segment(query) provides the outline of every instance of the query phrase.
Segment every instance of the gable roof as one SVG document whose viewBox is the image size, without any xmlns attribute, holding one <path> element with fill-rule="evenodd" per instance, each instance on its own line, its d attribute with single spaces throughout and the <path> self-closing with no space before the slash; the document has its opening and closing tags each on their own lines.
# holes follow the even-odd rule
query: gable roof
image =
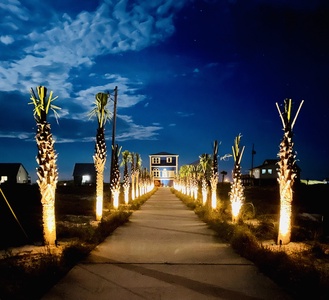
<svg viewBox="0 0 329 300">
<path fill-rule="evenodd" d="M 268 159 L 264 160 L 263 164 L 255 167 L 252 169 L 266 168 L 266 166 L 276 166 L 279 161 L 279 159 Z M 300 167 L 296 164 L 295 163 L 295 168 L 296 166 L 297 170 L 301 171 Z M 279 168 L 279 166 L 276 167 Z"/>
<path fill-rule="evenodd" d="M 163 155 L 164 156 L 165 155 L 178 156 L 177 154 L 174 154 L 166 152 L 158 152 L 160 153 L 150 154 L 150 156 Z"/>
<path fill-rule="evenodd" d="M 24 167 L 21 163 L 0 163 L 0 176 L 11 176 L 9 177 L 15 176 L 17 175 L 20 167 L 22 166 L 22 167 L 25 171 L 28 175 L 28 173 Z"/>
<path fill-rule="evenodd" d="M 74 167 L 73 174 L 73 176 L 77 176 L 90 175 L 94 175 L 96 174 L 95 167 L 93 163 L 76 163 Z"/>
</svg>

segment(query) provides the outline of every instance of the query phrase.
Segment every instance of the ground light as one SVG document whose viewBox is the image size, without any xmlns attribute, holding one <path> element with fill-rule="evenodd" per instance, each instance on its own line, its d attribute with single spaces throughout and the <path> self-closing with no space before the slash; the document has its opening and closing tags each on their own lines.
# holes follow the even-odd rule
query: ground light
<svg viewBox="0 0 329 300">
<path fill-rule="evenodd" d="M 97 221 L 101 220 L 103 211 L 103 196 L 100 195 L 96 197 L 96 219 Z"/>
</svg>

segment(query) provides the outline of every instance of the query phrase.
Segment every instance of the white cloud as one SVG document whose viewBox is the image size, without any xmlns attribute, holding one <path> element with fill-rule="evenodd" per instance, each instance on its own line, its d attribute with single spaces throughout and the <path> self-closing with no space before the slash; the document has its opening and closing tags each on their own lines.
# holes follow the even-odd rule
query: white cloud
<svg viewBox="0 0 329 300">
<path fill-rule="evenodd" d="M 10 138 L 17 139 L 17 138 L 21 140 L 27 140 L 34 139 L 35 133 L 27 132 L 9 132 L 5 131 L 7 132 L 0 132 L 0 138 Z"/>
<path fill-rule="evenodd" d="M 80 137 L 75 139 L 71 138 L 70 139 L 66 138 L 62 138 L 55 136 L 53 136 L 54 141 L 59 144 L 68 143 L 77 143 L 75 142 L 84 143 L 95 142 L 95 137 L 84 137 L 80 138 Z"/>
<path fill-rule="evenodd" d="M 145 95 L 139 93 L 138 88 L 141 84 L 141 82 L 132 82 L 127 78 L 121 76 L 117 74 L 105 74 L 105 78 L 108 83 L 104 85 L 93 86 L 84 90 L 80 90 L 76 95 L 71 101 L 78 104 L 83 111 L 79 113 L 72 113 L 68 116 L 71 118 L 78 119 L 86 119 L 86 114 L 93 109 L 95 99 L 95 95 L 100 92 L 104 92 L 108 91 L 110 93 L 112 101 L 109 102 L 109 107 L 113 107 L 114 93 L 114 89 L 116 85 L 118 89 L 117 102 L 117 109 L 131 107 L 142 101 L 146 99 Z"/>
<path fill-rule="evenodd" d="M 47 84 L 58 93 L 60 97 L 69 97 L 73 87 L 69 82 L 70 71 L 78 67 L 88 67 L 93 65 L 95 57 L 129 51 L 137 51 L 166 38 L 174 32 L 173 20 L 174 12 L 181 8 L 187 0 L 175 1 L 142 1 L 130 3 L 129 1 L 123 0 L 116 2 L 106 0 L 93 12 L 83 11 L 73 18 L 69 16 L 69 11 L 61 17 L 53 16 L 50 23 L 48 18 L 42 19 L 42 12 L 32 12 L 39 18 L 32 18 L 32 13 L 23 4 L 16 0 L 10 0 L 5 4 L 0 4 L 0 7 L 9 13 L 13 21 L 15 16 L 25 21 L 32 19 L 34 28 L 29 28 L 30 23 L 19 27 L 17 34 L 17 39 L 24 40 L 23 47 L 19 52 L 20 56 L 11 62 L 0 61 L 0 91 L 19 91 L 25 94 L 27 88 L 43 84 Z M 136 96 L 122 99 L 121 105 L 124 107 L 138 103 L 142 99 Z M 1 41 L 8 44 L 12 41 L 8 33 L 4 32 Z M 30 30 L 30 34 L 25 35 L 26 26 Z M 50 7 L 46 14 L 50 14 Z"/>
<path fill-rule="evenodd" d="M 156 140 L 157 138 L 156 137 L 160 134 L 156 131 L 158 131 L 162 129 L 162 127 L 152 126 L 145 126 L 133 124 L 132 125 L 128 130 L 127 129 L 124 133 L 118 134 L 117 133 L 116 140 L 120 141 L 131 140 Z"/>
<path fill-rule="evenodd" d="M 132 117 L 131 116 L 123 115 L 117 115 L 119 116 L 117 117 L 126 122 L 127 128 L 126 128 L 124 133 L 118 133 L 116 137 L 117 141 L 134 140 L 156 140 L 158 135 L 159 135 L 158 131 L 162 130 L 164 128 L 155 123 L 151 126 L 147 126 L 139 125 L 135 124 Z"/>
<path fill-rule="evenodd" d="M 129 108 L 148 98 L 139 91 L 143 83 L 135 79 L 133 80 L 119 74 L 106 75 L 102 77 L 94 72 L 87 76 L 90 80 L 83 90 L 76 92 L 80 87 L 73 86 L 73 80 L 95 64 L 97 57 L 109 55 L 113 55 L 127 51 L 138 51 L 162 41 L 172 35 L 175 29 L 173 24 L 174 14 L 189 0 L 119 1 L 103 0 L 95 11 L 90 12 L 82 11 L 75 15 L 70 15 L 69 8 L 64 15 L 55 15 L 52 7 L 48 5 L 44 14 L 44 6 L 35 6 L 33 12 L 29 10 L 30 4 L 24 5 L 25 0 L 10 0 L 0 4 L 0 14 L 3 18 L 5 25 L 1 25 L 1 33 L 0 42 L 5 45 L 11 45 L 20 46 L 16 54 L 14 47 L 9 56 L 15 58 L 11 60 L 0 60 L 0 91 L 5 92 L 19 92 L 29 96 L 29 89 L 43 84 L 54 91 L 54 95 L 59 97 L 58 101 L 66 101 L 64 105 L 58 102 L 58 106 L 65 108 L 59 112 L 61 118 L 67 118 L 78 119 L 83 121 L 87 120 L 86 115 L 93 107 L 95 94 L 106 91 L 113 92 L 114 87 L 118 85 L 118 109 Z M 121 135 L 117 139 L 155 139 L 161 127 L 136 125 L 132 120 L 127 120 L 128 128 L 127 133 Z M 66 139 L 57 139 L 62 143 L 75 141 Z"/>
<path fill-rule="evenodd" d="M 181 117 L 190 117 L 194 115 L 194 113 L 190 113 L 178 111 L 179 112 L 176 112 L 177 115 Z"/>
<path fill-rule="evenodd" d="M 0 42 L 6 45 L 12 44 L 14 42 L 14 38 L 13 37 L 8 35 L 3 35 L 5 36 L 0 36 Z"/>
<path fill-rule="evenodd" d="M 17 18 L 26 21 L 29 19 L 29 13 L 27 9 L 17 0 L 8 0 L 4 2 L 6 3 L 1 2 L 0 5 L 0 9 L 7 13 L 12 14 Z"/>
</svg>

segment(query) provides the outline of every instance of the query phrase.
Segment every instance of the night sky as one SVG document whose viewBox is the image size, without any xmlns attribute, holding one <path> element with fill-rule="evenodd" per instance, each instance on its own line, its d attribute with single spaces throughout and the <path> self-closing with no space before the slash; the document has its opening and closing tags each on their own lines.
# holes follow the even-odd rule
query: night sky
<svg viewBox="0 0 329 300">
<path fill-rule="evenodd" d="M 302 178 L 322 180 L 329 177 L 329 141 L 327 133 L 329 128 L 329 1 L 305 0 L 199 0 L 105 1 L 49 0 L 3 0 L 0 5 L 0 162 L 21 162 L 35 183 L 37 163 L 35 159 L 37 152 L 35 137 L 36 130 L 29 90 L 43 84 L 58 97 L 54 104 L 61 107 L 58 125 L 52 113 L 49 120 L 54 138 L 60 180 L 71 180 L 75 163 L 92 163 L 97 125 L 96 119 L 89 119 L 87 114 L 93 107 L 96 93 L 109 91 L 113 95 L 114 88 L 118 86 L 118 100 L 116 130 L 116 141 L 122 149 L 141 154 L 143 166 L 149 168 L 149 154 L 163 151 L 179 155 L 179 165 L 193 163 L 204 153 L 211 153 L 214 140 L 219 142 L 219 171 L 225 170 L 231 175 L 233 158 L 220 159 L 231 152 L 234 138 L 241 133 L 241 145 L 246 147 L 241 164 L 243 173 L 247 173 L 251 166 L 251 153 L 253 143 L 255 148 L 254 167 L 262 164 L 264 159 L 276 159 L 283 133 L 281 120 L 275 103 L 283 104 L 284 98 L 292 98 L 296 111 L 301 101 L 305 101 L 299 114 L 294 129 L 294 147 Z M 112 123 L 108 122 L 105 131 L 108 153 L 105 181 L 109 182 L 109 175 Z M 113 110 L 113 101 L 108 109 Z"/>
</svg>

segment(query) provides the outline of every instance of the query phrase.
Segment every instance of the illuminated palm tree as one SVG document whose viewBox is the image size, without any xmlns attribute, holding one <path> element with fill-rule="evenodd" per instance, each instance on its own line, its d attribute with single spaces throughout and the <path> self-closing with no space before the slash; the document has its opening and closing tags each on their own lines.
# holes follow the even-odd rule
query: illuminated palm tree
<svg viewBox="0 0 329 300">
<path fill-rule="evenodd" d="M 293 143 L 292 139 L 293 135 L 293 128 L 302 105 L 304 101 L 301 102 L 294 118 L 292 118 L 292 99 L 285 99 L 282 112 L 277 102 L 276 104 L 283 126 L 284 133 L 283 138 L 280 144 L 280 149 L 278 154 L 279 158 L 279 163 L 278 180 L 280 188 L 280 214 L 278 238 L 277 243 L 285 245 L 289 243 L 291 238 L 291 222 L 292 212 L 293 190 L 293 184 L 297 174 L 296 173 L 295 154 L 293 150 Z"/>
<path fill-rule="evenodd" d="M 103 204 L 104 170 L 106 159 L 107 152 L 106 148 L 105 135 L 105 124 L 107 120 L 110 120 L 111 114 L 107 108 L 108 103 L 109 95 L 108 93 L 97 93 L 95 97 L 95 106 L 89 114 L 90 118 L 96 115 L 98 124 L 95 146 L 95 152 L 93 158 L 95 167 L 96 175 L 96 220 L 101 220 L 103 211 Z"/>
<path fill-rule="evenodd" d="M 125 167 L 124 168 L 123 180 L 124 196 L 125 204 L 128 204 L 129 200 L 129 190 L 130 178 L 128 168 L 128 163 L 131 162 L 131 153 L 127 150 L 126 150 L 122 152 L 122 159 L 121 166 Z"/>
<path fill-rule="evenodd" d="M 131 176 L 131 195 L 133 201 L 135 198 L 135 179 L 136 175 L 135 170 L 135 153 L 131 152 L 131 172 L 130 170 Z"/>
<path fill-rule="evenodd" d="M 54 112 L 56 119 L 58 115 L 56 110 L 61 109 L 51 103 L 58 98 L 53 96 L 53 91 L 50 92 L 47 99 L 47 88 L 43 86 L 38 86 L 35 93 L 31 87 L 31 101 L 29 104 L 34 104 L 34 109 L 33 114 L 37 124 L 36 142 L 38 149 L 36 160 L 39 166 L 37 170 L 38 179 L 37 180 L 41 196 L 43 229 L 43 236 L 45 245 L 56 245 L 56 231 L 55 208 L 55 195 L 58 179 L 58 173 L 56 161 L 57 155 L 54 149 L 54 141 L 52 136 L 50 123 L 46 120 L 50 110 Z"/>
<path fill-rule="evenodd" d="M 190 180 L 190 191 L 191 197 L 195 200 L 197 199 L 198 195 L 198 173 L 199 169 L 198 165 L 192 165 L 194 164 L 190 165 L 189 164 Z"/>
<path fill-rule="evenodd" d="M 189 166 L 187 165 L 182 165 L 179 170 L 180 186 L 180 190 L 183 194 L 187 194 L 188 192 L 188 180 Z"/>
<path fill-rule="evenodd" d="M 211 165 L 211 156 L 208 154 L 205 153 L 200 156 L 199 157 L 199 166 L 202 173 L 201 184 L 202 195 L 202 199 L 203 205 L 206 203 L 208 194 L 208 172 Z"/>
<path fill-rule="evenodd" d="M 218 208 L 217 207 L 217 193 L 218 173 L 218 144 L 217 140 L 214 141 L 213 152 L 211 174 L 210 180 L 211 190 L 211 207 L 214 209 Z"/>
<path fill-rule="evenodd" d="M 112 181 L 110 185 L 112 198 L 113 198 L 113 206 L 116 210 L 119 206 L 119 202 L 120 186 L 120 177 L 119 162 L 119 158 L 121 150 L 121 146 L 119 149 L 118 144 L 116 144 L 113 150 L 113 174 Z"/>
<path fill-rule="evenodd" d="M 232 209 L 232 222 L 235 223 L 238 221 L 239 213 L 240 215 L 240 210 L 243 204 L 245 199 L 244 194 L 244 189 L 241 178 L 241 167 L 240 165 L 244 150 L 245 147 L 240 148 L 241 135 L 239 134 L 234 141 L 234 146 L 232 146 L 233 155 L 234 161 L 233 177 L 233 181 L 231 185 L 230 198 Z"/>
<path fill-rule="evenodd" d="M 140 173 L 140 169 L 142 164 L 142 160 L 140 154 L 136 153 L 135 156 L 136 159 L 135 164 L 136 162 L 134 170 L 135 174 L 136 185 L 135 186 L 135 198 L 139 197 L 140 195 L 139 177 Z"/>
</svg>

